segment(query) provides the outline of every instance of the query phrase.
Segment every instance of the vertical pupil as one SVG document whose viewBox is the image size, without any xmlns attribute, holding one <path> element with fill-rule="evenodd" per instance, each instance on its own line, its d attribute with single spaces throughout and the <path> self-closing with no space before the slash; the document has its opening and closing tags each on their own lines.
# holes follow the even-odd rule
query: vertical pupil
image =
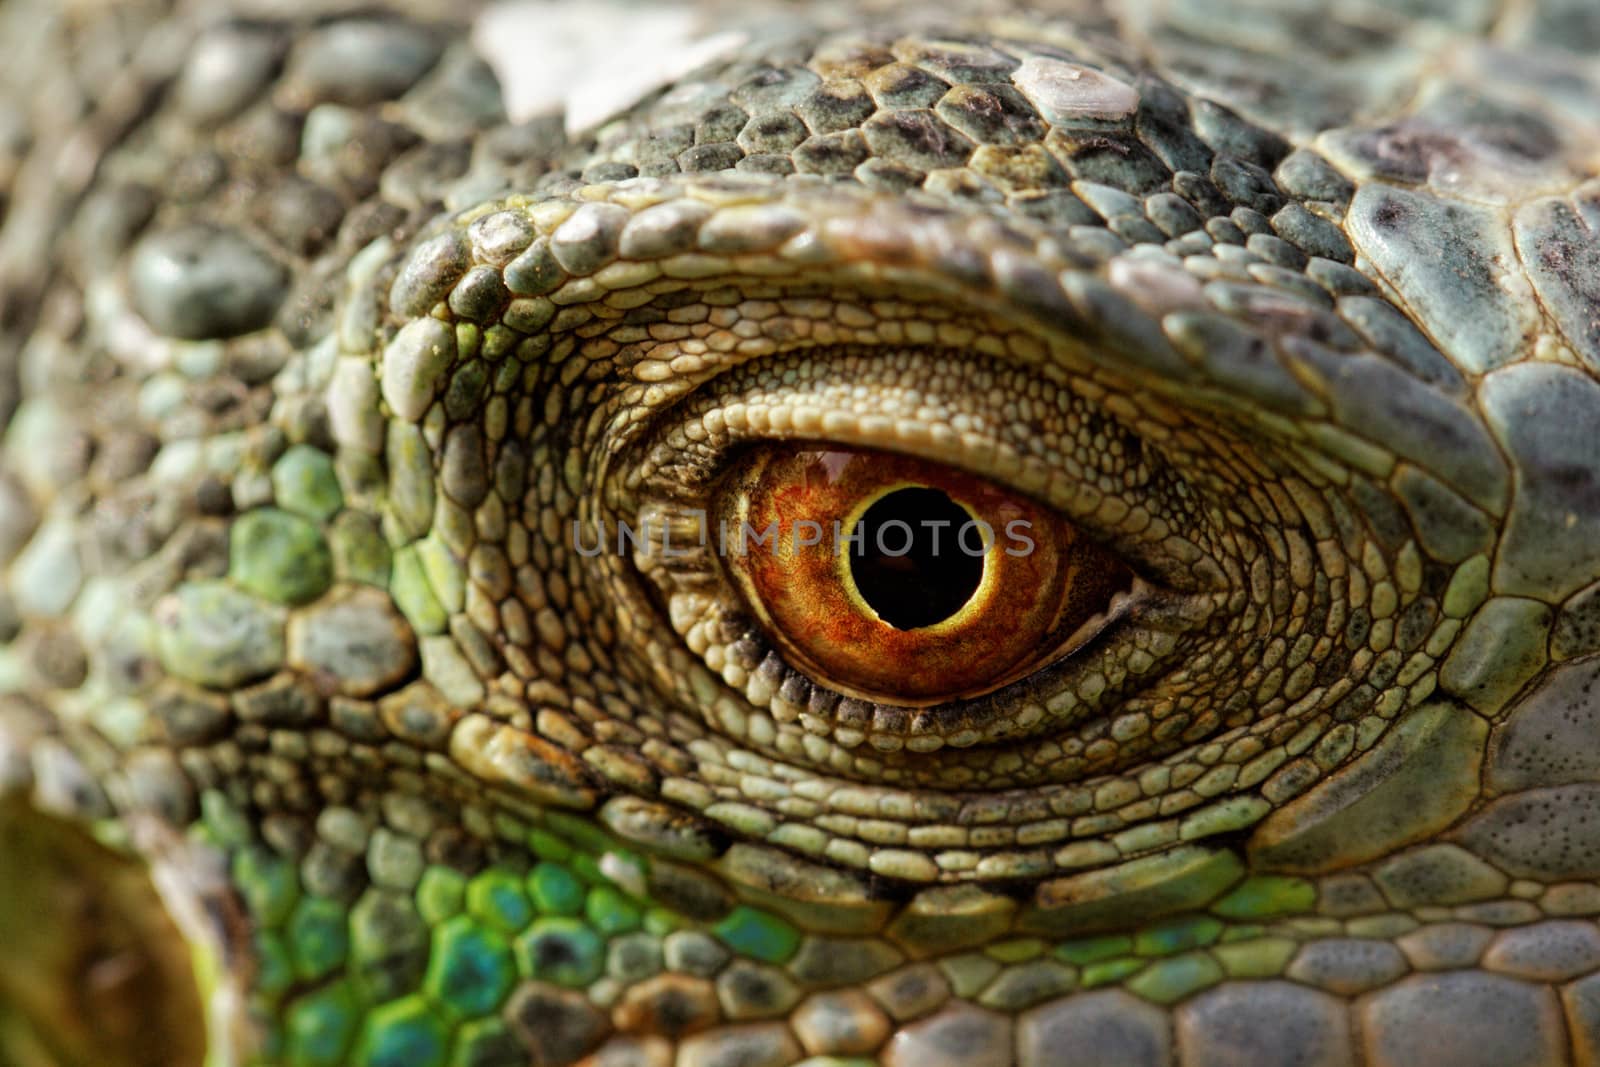
<svg viewBox="0 0 1600 1067">
<path fill-rule="evenodd" d="M 884 622 L 902 631 L 938 624 L 958 612 L 970 599 L 981 582 L 985 561 L 981 528 L 962 529 L 973 521 L 972 515 L 943 492 L 930 488 L 903 488 L 887 494 L 868 507 L 856 527 L 857 543 L 848 548 L 852 576 L 863 599 Z"/>
</svg>

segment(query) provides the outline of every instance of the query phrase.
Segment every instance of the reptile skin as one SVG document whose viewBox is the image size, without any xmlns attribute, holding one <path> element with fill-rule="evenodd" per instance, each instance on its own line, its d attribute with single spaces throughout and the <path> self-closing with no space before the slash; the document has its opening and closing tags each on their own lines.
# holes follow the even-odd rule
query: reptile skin
<svg viewBox="0 0 1600 1067">
<path fill-rule="evenodd" d="M 1600 1064 L 1600 13 L 1591 0 L 1084 0 L 1031 10 L 955 3 L 696 8 L 446 3 L 287 12 L 277 3 L 9 2 L 0 13 L 0 1063 L 332 1067 L 991 1065 L 1538 1067 Z M 862 693 L 801 664 L 714 551 L 582 547 L 618 524 L 692 530 L 742 460 L 789 441 L 913 457 L 1031 498 L 1140 576 L 1092 639 L 991 691 L 933 704 Z M 553 108 L 571 70 L 589 75 L 566 121 Z M 652 62 L 666 83 L 605 103 Z"/>
</svg>

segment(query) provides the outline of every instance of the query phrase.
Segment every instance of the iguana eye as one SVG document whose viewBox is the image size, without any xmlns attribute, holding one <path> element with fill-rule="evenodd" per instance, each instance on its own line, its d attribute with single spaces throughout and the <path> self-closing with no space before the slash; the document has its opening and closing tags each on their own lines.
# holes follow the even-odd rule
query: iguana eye
<svg viewBox="0 0 1600 1067">
<path fill-rule="evenodd" d="M 983 694 L 1079 647 L 1103 627 L 1135 579 L 1127 567 L 1069 523 L 1027 497 L 948 466 L 892 453 L 773 444 L 750 452 L 723 484 L 714 503 L 724 566 L 774 643 L 792 664 L 843 694 L 916 707 Z"/>
<path fill-rule="evenodd" d="M 1133 764 L 1215 725 L 1197 723 L 1184 703 L 1140 703 L 1141 695 L 1201 640 L 1232 588 L 1202 547 L 1216 518 L 1169 462 L 1095 403 L 1025 368 L 1007 368 L 969 351 L 843 349 L 756 359 L 705 382 L 631 445 L 608 454 L 590 509 L 569 535 L 618 598 L 632 598 L 623 619 L 666 618 L 672 641 L 645 626 L 635 634 L 665 685 L 717 733 L 837 773 L 875 781 L 939 786 L 1060 781 Z M 1040 395 L 1020 408 L 992 402 L 1008 390 Z"/>
</svg>

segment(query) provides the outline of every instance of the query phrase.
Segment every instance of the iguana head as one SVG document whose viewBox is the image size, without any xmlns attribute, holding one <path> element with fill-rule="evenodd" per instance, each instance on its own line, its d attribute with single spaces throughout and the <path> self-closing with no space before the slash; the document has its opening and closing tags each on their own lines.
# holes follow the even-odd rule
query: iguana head
<svg viewBox="0 0 1600 1067">
<path fill-rule="evenodd" d="M 1552 1063 L 1589 1054 L 1600 1027 L 1600 897 L 1600 756 L 1591 688 L 1600 672 L 1600 335 L 1595 329 L 1594 64 L 1535 43 L 1548 25 L 1442 15 L 1157 12 L 1134 3 L 1059 13 L 814 12 L 769 23 L 728 13 L 694 68 L 588 125 L 517 114 L 518 66 L 559 68 L 568 11 L 172 19 L 72 139 L 35 144 L 13 183 L 4 249 L 57 233 L 39 260 L 3 259 L 16 387 L 0 463 L 0 779 L 14 795 L 0 850 L 30 873 L 0 897 L 0 925 L 33 946 L 0 968 L 0 1040 L 61 1060 L 331 1064 L 793 1063 L 805 1057 L 879 1056 L 884 1063 L 1225 1062 Z M 78 1033 L 70 1006 L 98 958 L 134 961 L 183 1039 L 158 1048 Z M 71 936 L 70 882 L 137 937 Z M 77 152 L 93 156 L 76 188 L 32 177 Z M 101 30 L 62 25 L 51 39 L 89 57 Z"/>
</svg>

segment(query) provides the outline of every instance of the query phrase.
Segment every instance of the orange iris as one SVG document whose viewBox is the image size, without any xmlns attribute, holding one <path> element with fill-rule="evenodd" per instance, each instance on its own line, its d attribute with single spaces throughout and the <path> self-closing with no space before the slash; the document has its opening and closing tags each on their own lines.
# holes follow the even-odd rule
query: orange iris
<svg viewBox="0 0 1600 1067">
<path fill-rule="evenodd" d="M 1132 581 L 1128 568 L 1051 511 L 985 480 L 935 463 L 890 453 L 779 446 L 758 451 L 720 497 L 722 556 L 751 605 L 792 664 L 842 692 L 890 703 L 919 706 L 980 694 L 1016 679 L 1048 657 L 1107 608 L 1113 595 Z"/>
</svg>

